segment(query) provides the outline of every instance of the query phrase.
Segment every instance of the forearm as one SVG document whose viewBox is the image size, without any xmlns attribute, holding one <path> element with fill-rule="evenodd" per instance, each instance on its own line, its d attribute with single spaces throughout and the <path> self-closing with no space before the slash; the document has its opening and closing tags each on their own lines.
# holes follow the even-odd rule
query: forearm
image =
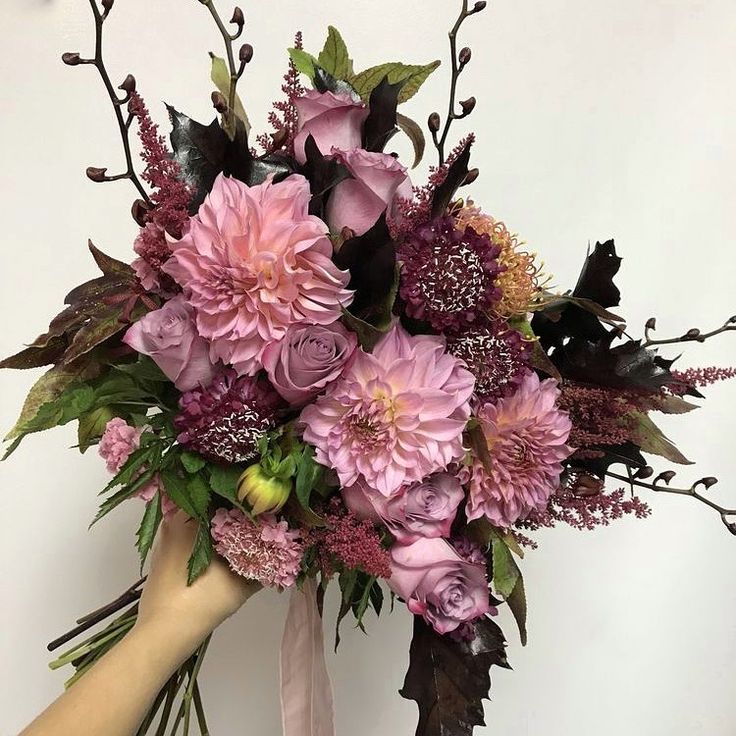
<svg viewBox="0 0 736 736">
<path fill-rule="evenodd" d="M 21 736 L 116 736 L 130 736 L 134 734 L 158 693 L 170 677 L 195 649 L 205 635 L 200 631 L 180 626 L 173 627 L 162 622 L 150 622 L 136 627 L 114 648 L 28 727 L 22 732 Z"/>
</svg>

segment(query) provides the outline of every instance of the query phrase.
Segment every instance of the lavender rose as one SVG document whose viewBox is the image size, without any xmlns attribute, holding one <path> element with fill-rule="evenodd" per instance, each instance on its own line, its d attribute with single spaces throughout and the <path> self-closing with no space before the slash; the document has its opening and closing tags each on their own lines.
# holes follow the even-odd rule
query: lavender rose
<svg viewBox="0 0 736 736">
<path fill-rule="evenodd" d="M 327 155 L 335 148 L 347 150 L 360 147 L 362 138 L 362 126 L 370 112 L 362 102 L 353 100 L 349 95 L 329 92 L 321 93 L 315 90 L 311 90 L 295 100 L 298 116 L 299 131 L 294 141 L 295 156 L 301 165 L 306 162 L 305 143 L 309 135 L 312 135 L 318 147 L 323 154 Z"/>
<path fill-rule="evenodd" d="M 384 211 L 393 207 L 397 196 L 407 196 L 408 190 L 406 183 L 408 179 L 407 170 L 397 159 L 387 154 L 371 152 L 360 149 L 339 151 L 332 149 L 335 156 L 346 166 L 353 178 L 341 182 L 334 189 L 328 202 L 326 215 L 328 223 L 332 232 L 339 232 L 346 226 L 361 236 L 374 225 Z"/>
<path fill-rule="evenodd" d="M 303 406 L 316 396 L 331 382 L 338 378 L 357 347 L 357 337 L 338 322 L 327 326 L 313 325 L 293 325 L 289 327 L 284 338 L 267 346 L 262 357 L 263 365 L 274 388 L 293 407 Z"/>
<path fill-rule="evenodd" d="M 440 539 L 422 539 L 409 546 L 395 545 L 391 550 L 392 577 L 387 581 L 391 590 L 405 601 L 410 611 L 416 615 L 421 615 L 441 635 L 459 628 L 464 623 L 474 620 L 490 612 L 488 583 L 483 565 L 469 563 L 462 559 L 450 544 Z"/>
<path fill-rule="evenodd" d="M 409 545 L 422 538 L 448 537 L 459 506 L 465 495 L 459 480 L 449 473 L 436 473 L 422 481 L 402 488 L 389 498 L 361 483 L 343 490 L 343 497 L 346 504 L 357 516 L 382 521 L 396 538 L 397 542 L 402 545 Z"/>
<path fill-rule="evenodd" d="M 123 339 L 125 343 L 138 352 L 151 357 L 163 372 L 176 386 L 180 391 L 188 391 L 198 386 L 207 386 L 213 378 L 214 370 L 210 357 L 208 342 L 199 335 L 195 325 L 193 311 L 186 302 L 183 296 L 178 296 L 169 301 L 160 309 L 147 314 L 129 328 Z"/>
</svg>

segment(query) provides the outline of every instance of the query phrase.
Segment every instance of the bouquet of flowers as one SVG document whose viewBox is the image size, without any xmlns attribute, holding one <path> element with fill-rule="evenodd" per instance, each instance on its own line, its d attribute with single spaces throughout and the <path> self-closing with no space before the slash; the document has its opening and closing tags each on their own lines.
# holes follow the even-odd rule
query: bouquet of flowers
<svg viewBox="0 0 736 736">
<path fill-rule="evenodd" d="M 181 509 L 198 529 L 187 573 L 193 583 L 219 554 L 234 572 L 265 587 L 294 590 L 283 661 L 319 611 L 329 582 L 336 581 L 342 595 L 335 633 L 348 615 L 362 628 L 367 611 L 382 612 L 386 589 L 414 615 L 414 637 L 402 696 L 418 701 L 420 736 L 469 735 L 482 721 L 491 665 L 507 667 L 504 636 L 492 617 L 507 604 L 526 640 L 526 599 L 520 562 L 537 529 L 562 523 L 588 530 L 626 515 L 648 516 L 640 490 L 690 496 L 715 510 L 736 535 L 736 510 L 722 507 L 708 496 L 715 477 L 675 488 L 673 470 L 654 471 L 646 456 L 689 463 L 655 424 L 655 413 L 686 414 L 704 385 L 736 375 L 730 368 L 676 370 L 658 347 L 699 341 L 736 328 L 736 316 L 708 333 L 694 328 L 673 339 L 657 339 L 652 318 L 638 339 L 613 310 L 621 299 L 614 280 L 621 263 L 612 241 L 595 244 L 572 291 L 554 292 L 540 262 L 509 229 L 465 194 L 480 173 L 469 165 L 474 135 L 452 140 L 453 124 L 472 115 L 476 98 L 457 99 L 460 79 L 473 54 L 457 41 L 463 24 L 487 5 L 465 1 L 450 34 L 451 83 L 447 115 L 429 114 L 427 128 L 437 159 L 424 184 L 413 184 L 406 166 L 389 149 L 394 135 L 409 136 L 418 166 L 427 145 L 422 127 L 399 111 L 441 63 L 381 63 L 358 71 L 339 32 L 332 26 L 318 55 L 306 52 L 299 33 L 289 54 L 282 99 L 273 105 L 271 134 L 253 135 L 237 85 L 255 55 L 251 44 L 240 44 L 246 18 L 238 7 L 227 25 L 211 0 L 198 0 L 223 34 L 225 57 L 210 54 L 216 120 L 202 125 L 169 105 L 170 140 L 163 138 L 130 74 L 116 91 L 101 52 L 114 0 L 90 0 L 96 36 L 94 57 L 64 53 L 67 66 L 95 66 L 112 102 L 128 167 L 121 175 L 91 166 L 86 173 L 93 182 L 129 181 L 139 193 L 131 211 L 140 228 L 131 265 L 88 245 L 101 274 L 72 290 L 46 332 L 0 367 L 22 369 L 51 366 L 32 388 L 9 440 L 8 456 L 27 435 L 76 421 L 80 452 L 96 446 L 112 475 L 94 523 L 131 498 L 144 502 L 136 543 L 143 567 L 162 519 Z M 134 623 L 143 579 L 106 607 L 80 619 L 76 628 L 49 646 L 53 650 L 101 623 L 103 628 L 59 657 L 52 666 L 73 665 L 72 684 L 125 635 Z M 203 734 L 208 731 L 196 681 L 206 642 L 162 690 L 138 733 L 188 731 L 192 707 Z M 134 167 L 135 131 L 144 167 Z M 311 633 L 321 646 L 321 625 Z"/>
</svg>

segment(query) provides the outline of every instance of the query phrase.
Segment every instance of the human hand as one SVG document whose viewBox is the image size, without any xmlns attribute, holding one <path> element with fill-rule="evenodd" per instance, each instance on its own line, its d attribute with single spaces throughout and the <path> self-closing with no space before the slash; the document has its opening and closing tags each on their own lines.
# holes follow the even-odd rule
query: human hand
<svg viewBox="0 0 736 736">
<path fill-rule="evenodd" d="M 161 523 L 153 554 L 151 568 L 140 603 L 136 630 L 148 630 L 153 628 L 169 637 L 180 637 L 184 648 L 194 648 L 220 624 L 239 609 L 260 587 L 257 583 L 248 581 L 232 573 L 221 559 L 215 558 L 207 571 L 190 586 L 187 585 L 187 565 L 197 533 L 197 524 L 181 511 L 172 518 Z"/>
</svg>

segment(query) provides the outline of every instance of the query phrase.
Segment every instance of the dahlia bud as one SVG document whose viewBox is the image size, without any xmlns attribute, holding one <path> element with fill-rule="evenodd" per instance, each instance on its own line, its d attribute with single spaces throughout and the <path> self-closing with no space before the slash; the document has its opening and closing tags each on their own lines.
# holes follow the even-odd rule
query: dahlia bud
<svg viewBox="0 0 736 736">
<path fill-rule="evenodd" d="M 467 65 L 470 61 L 472 57 L 472 50 L 468 47 L 464 47 L 460 52 L 458 58 L 461 65 L 463 66 Z"/>
<path fill-rule="evenodd" d="M 239 500 L 248 503 L 254 516 L 265 513 L 276 513 L 284 506 L 290 495 L 292 488 L 292 482 L 290 478 L 285 479 L 281 477 L 273 476 L 266 472 L 260 464 L 255 464 L 246 469 L 239 479 L 237 492 Z"/>
<path fill-rule="evenodd" d="M 94 182 L 99 183 L 105 182 L 107 179 L 107 174 L 106 176 L 107 168 L 89 167 L 86 170 L 86 174 L 89 179 Z"/>
<path fill-rule="evenodd" d="M 71 66 L 75 66 L 81 64 L 82 60 L 80 54 L 77 52 L 67 52 L 62 55 L 62 60 L 64 64 Z"/>
<path fill-rule="evenodd" d="M 254 52 L 253 46 L 247 43 L 240 47 L 239 57 L 241 62 L 247 64 L 252 60 Z"/>
<path fill-rule="evenodd" d="M 428 122 L 428 126 L 431 132 L 436 133 L 440 130 L 441 120 L 439 115 L 437 112 L 433 112 L 429 117 Z"/>
</svg>

